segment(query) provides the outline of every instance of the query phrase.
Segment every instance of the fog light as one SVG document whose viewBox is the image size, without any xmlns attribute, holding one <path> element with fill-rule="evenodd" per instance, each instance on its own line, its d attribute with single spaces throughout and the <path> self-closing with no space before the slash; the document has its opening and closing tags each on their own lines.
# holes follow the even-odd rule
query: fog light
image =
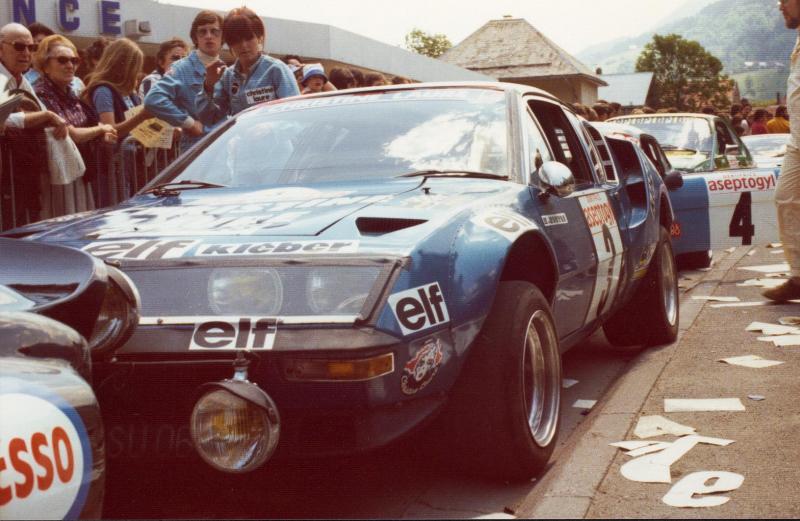
<svg viewBox="0 0 800 521">
<path fill-rule="evenodd" d="M 284 375 L 290 380 L 331 381 L 359 381 L 372 379 L 394 372 L 394 357 L 392 352 L 374 357 L 354 360 L 328 359 L 289 359 L 284 362 Z"/>
<path fill-rule="evenodd" d="M 280 420 L 276 406 L 270 397 L 255 385 L 249 382 L 227 380 L 223 382 L 207 385 L 207 390 L 196 403 L 193 410 L 190 423 L 193 442 L 198 453 L 209 465 L 224 472 L 241 473 L 255 470 L 271 457 L 278 443 L 280 430 Z"/>
</svg>

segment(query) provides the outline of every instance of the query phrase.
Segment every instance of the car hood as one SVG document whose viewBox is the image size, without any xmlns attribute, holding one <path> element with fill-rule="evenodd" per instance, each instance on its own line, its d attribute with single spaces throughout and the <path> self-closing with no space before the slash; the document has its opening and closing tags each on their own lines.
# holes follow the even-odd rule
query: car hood
<svg viewBox="0 0 800 521">
<path fill-rule="evenodd" d="M 417 188 L 422 180 L 394 180 L 356 186 L 340 184 L 334 187 L 306 186 L 279 187 L 250 190 L 228 188 L 184 191 L 174 197 L 138 196 L 115 208 L 84 214 L 73 219 L 46 221 L 12 231 L 11 235 L 67 242 L 112 239 L 166 237 L 212 236 L 315 236 L 349 215 L 371 205 L 385 203 L 402 194 Z"/>
</svg>

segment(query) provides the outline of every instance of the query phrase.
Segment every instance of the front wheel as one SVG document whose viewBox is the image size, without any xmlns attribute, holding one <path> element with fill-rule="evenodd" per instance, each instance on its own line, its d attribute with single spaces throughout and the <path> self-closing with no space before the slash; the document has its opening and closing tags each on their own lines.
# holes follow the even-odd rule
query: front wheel
<svg viewBox="0 0 800 521">
<path fill-rule="evenodd" d="M 660 239 L 644 280 L 640 284 L 631 300 L 611 317 L 603 326 L 607 339 L 613 344 L 619 346 L 641 345 L 650 346 L 671 343 L 677 338 L 679 318 L 678 290 L 676 265 L 668 232 L 662 226 L 660 235 Z"/>
<path fill-rule="evenodd" d="M 510 481 L 528 480 L 543 471 L 553 451 L 559 426 L 561 387 L 561 360 L 554 320 L 547 301 L 537 287 L 527 282 L 509 281 L 500 283 L 493 306 L 480 334 L 472 347 L 445 413 L 445 419 L 453 435 L 461 461 L 476 473 Z"/>
</svg>

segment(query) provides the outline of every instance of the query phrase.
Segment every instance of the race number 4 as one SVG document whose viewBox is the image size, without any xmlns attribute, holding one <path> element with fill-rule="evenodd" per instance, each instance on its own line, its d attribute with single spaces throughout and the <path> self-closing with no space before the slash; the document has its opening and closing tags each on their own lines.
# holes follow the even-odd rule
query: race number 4
<svg viewBox="0 0 800 521">
<path fill-rule="evenodd" d="M 752 222 L 752 197 L 750 192 L 742 192 L 729 224 L 729 237 L 742 237 L 742 245 L 751 245 L 753 236 L 755 235 L 755 227 Z"/>
</svg>

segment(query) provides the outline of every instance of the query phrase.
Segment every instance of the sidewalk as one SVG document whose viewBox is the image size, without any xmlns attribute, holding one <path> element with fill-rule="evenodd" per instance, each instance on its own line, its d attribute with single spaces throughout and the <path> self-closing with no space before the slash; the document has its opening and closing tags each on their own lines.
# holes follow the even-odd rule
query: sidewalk
<svg viewBox="0 0 800 521">
<path fill-rule="evenodd" d="M 756 339 L 763 334 L 744 331 L 752 321 L 776 323 L 781 316 L 800 316 L 800 304 L 741 307 L 712 307 L 720 303 L 692 300 L 692 295 L 736 296 L 742 301 L 763 301 L 762 288 L 736 286 L 739 282 L 764 276 L 739 267 L 783 263 L 784 258 L 761 246 L 738 248 L 732 252 L 715 252 L 716 264 L 709 273 L 680 273 L 697 281 L 681 291 L 681 333 L 677 343 L 643 352 L 591 413 L 589 420 L 574 433 L 561 456 L 538 484 L 533 493 L 514 509 L 515 516 L 541 518 L 752 518 L 800 516 L 800 501 L 796 500 L 800 472 L 800 347 L 779 347 Z M 672 484 L 631 482 L 620 474 L 620 465 L 632 459 L 608 443 L 637 439 L 632 431 L 641 415 L 661 415 L 673 421 L 696 428 L 698 435 L 736 440 L 726 447 L 698 444 L 671 466 Z M 732 498 L 724 505 L 706 508 L 673 508 L 660 500 L 682 476 L 698 471 L 729 471 L 745 476 L 741 488 L 721 495 Z M 739 398 L 747 410 L 743 412 L 720 412 L 664 413 L 664 398 Z M 730 365 L 716 361 L 722 358 L 755 354 L 767 359 L 786 362 L 781 365 L 758 369 Z M 648 440 L 673 441 L 676 436 L 663 436 Z M 748 395 L 764 395 L 764 401 L 748 400 Z"/>
</svg>

